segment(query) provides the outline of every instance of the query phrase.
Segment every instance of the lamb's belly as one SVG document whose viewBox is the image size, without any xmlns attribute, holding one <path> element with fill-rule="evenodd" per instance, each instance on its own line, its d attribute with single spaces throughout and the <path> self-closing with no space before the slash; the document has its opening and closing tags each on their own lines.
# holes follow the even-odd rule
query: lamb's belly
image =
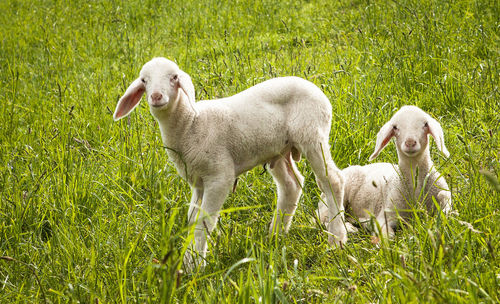
<svg viewBox="0 0 500 304">
<path fill-rule="evenodd" d="M 235 175 L 237 176 L 252 169 L 257 166 L 266 164 L 277 158 L 281 157 L 284 147 L 272 149 L 266 153 L 262 153 L 263 151 L 260 153 L 247 154 L 245 158 L 240 158 L 235 161 Z"/>
</svg>

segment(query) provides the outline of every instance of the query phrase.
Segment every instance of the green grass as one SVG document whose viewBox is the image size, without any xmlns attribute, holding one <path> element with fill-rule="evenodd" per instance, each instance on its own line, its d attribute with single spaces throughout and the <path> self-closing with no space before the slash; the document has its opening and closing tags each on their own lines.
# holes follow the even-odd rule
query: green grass
<svg viewBox="0 0 500 304">
<path fill-rule="evenodd" d="M 24 1 L 0 1 L 0 253 L 0 260 L 0 303 L 135 303 L 237 303 L 424 302 L 491 303 L 500 301 L 499 241 L 500 227 L 498 180 L 499 173 L 500 77 L 500 5 L 498 1 L 326 1 L 191 1 Z M 416 104 L 441 120 L 451 158 L 445 159 L 432 147 L 433 161 L 451 185 L 456 213 L 448 217 L 432 217 L 422 212 L 391 241 L 373 244 L 368 231 L 351 236 L 343 251 L 331 248 L 321 227 L 313 219 L 319 193 L 306 161 L 298 164 L 306 177 L 305 190 L 289 235 L 270 239 L 267 230 L 277 199 L 271 177 L 259 167 L 240 177 L 237 191 L 228 198 L 217 228 L 210 241 L 207 268 L 194 273 L 180 272 L 187 228 L 186 215 L 190 192 L 166 157 L 156 125 L 144 102 L 130 117 L 115 124 L 111 116 L 117 101 L 144 63 L 156 55 L 176 61 L 193 79 L 199 100 L 231 95 L 274 76 L 296 75 L 311 80 L 323 89 L 333 105 L 332 156 L 339 167 L 367 163 L 378 129 L 401 105 Z M 398 161 L 393 145 L 382 153 L 378 161 Z"/>
</svg>

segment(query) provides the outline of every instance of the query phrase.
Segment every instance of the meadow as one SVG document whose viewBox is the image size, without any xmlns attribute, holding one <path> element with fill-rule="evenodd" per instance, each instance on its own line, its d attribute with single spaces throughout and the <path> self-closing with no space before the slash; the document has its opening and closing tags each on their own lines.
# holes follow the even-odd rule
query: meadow
<svg viewBox="0 0 500 304">
<path fill-rule="evenodd" d="M 414 303 L 500 303 L 500 187 L 499 183 L 500 95 L 500 2 L 488 0 L 426 0 L 370 1 L 366 0 L 256 1 L 136 0 L 122 1 L 0 0 L 0 277 L 0 303 Z M 276 203 L 276 191 L 270 175 L 258 167 L 241 176 L 235 192 L 227 198 L 217 228 L 211 236 L 206 268 L 188 273 L 181 264 L 188 227 L 186 218 L 190 189 L 168 161 L 157 125 L 144 101 L 130 116 L 115 123 L 111 117 L 117 101 L 146 62 L 157 55 L 171 59 L 192 77 L 198 100 L 228 96 L 274 76 L 296 75 L 316 83 L 330 99 L 334 110 L 330 141 L 332 157 L 340 168 L 368 162 L 379 129 L 403 104 L 417 105 L 441 121 L 450 157 L 445 159 L 433 145 L 430 152 L 438 170 L 445 175 L 452 192 L 454 212 L 448 216 L 433 216 L 422 210 L 390 240 L 375 240 L 368 230 L 353 234 L 342 250 L 332 248 L 314 214 L 320 194 L 306 160 L 298 164 L 306 179 L 303 195 L 289 234 L 270 238 L 268 228 Z M 398 162 L 394 146 L 389 144 L 376 161 Z"/>
</svg>

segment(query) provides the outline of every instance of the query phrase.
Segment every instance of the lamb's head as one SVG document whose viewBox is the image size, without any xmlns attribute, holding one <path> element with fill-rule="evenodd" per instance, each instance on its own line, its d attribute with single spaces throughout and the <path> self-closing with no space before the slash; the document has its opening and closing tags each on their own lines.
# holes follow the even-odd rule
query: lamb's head
<svg viewBox="0 0 500 304">
<path fill-rule="evenodd" d="M 193 85 L 189 75 L 184 72 L 173 62 L 162 57 L 154 58 L 143 66 L 137 79 L 133 81 L 119 101 L 115 110 L 114 116 L 115 121 L 128 115 L 139 103 L 144 92 L 152 114 L 157 117 L 163 111 L 168 108 L 169 104 L 179 98 L 180 91 L 187 96 L 189 102 L 194 111 L 195 94 Z"/>
<path fill-rule="evenodd" d="M 376 145 L 374 153 L 370 156 L 370 160 L 373 160 L 389 142 L 395 136 L 397 149 L 399 155 L 409 158 L 419 158 L 427 150 L 428 144 L 428 135 L 430 134 L 434 139 L 439 150 L 447 157 L 450 155 L 444 143 L 444 137 L 442 129 L 439 123 L 429 115 L 419 108 L 415 106 L 404 106 L 397 112 L 393 116 L 380 130 L 377 135 Z"/>
</svg>

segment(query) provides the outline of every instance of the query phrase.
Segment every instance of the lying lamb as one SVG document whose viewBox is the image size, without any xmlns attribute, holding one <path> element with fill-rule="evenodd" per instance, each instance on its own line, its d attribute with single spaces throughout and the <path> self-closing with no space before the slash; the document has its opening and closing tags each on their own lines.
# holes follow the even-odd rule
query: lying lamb
<svg viewBox="0 0 500 304">
<path fill-rule="evenodd" d="M 398 220 L 398 214 L 403 218 L 410 217 L 412 208 L 419 202 L 424 202 L 427 211 L 435 211 L 434 198 L 443 212 L 447 213 L 451 208 L 451 195 L 445 180 L 434 168 L 430 155 L 428 141 L 428 134 L 432 135 L 439 150 L 448 158 L 449 153 L 445 146 L 442 128 L 438 122 L 419 108 L 415 106 L 403 106 L 378 132 L 374 154 L 370 155 L 370 160 L 376 158 L 383 148 L 388 144 L 392 137 L 396 137 L 396 146 L 399 159 L 399 166 L 387 163 L 376 163 L 363 166 L 352 166 L 342 170 L 345 179 L 344 190 L 344 206 L 346 211 L 352 218 L 346 215 L 346 219 L 351 222 L 356 221 L 366 224 L 370 222 L 370 215 L 374 216 L 380 228 L 383 235 L 391 237 Z M 317 213 L 322 223 L 328 223 L 328 214 L 326 206 L 320 203 Z"/>
<path fill-rule="evenodd" d="M 330 242 L 336 244 L 346 242 L 347 234 L 343 221 L 343 205 L 334 203 L 343 201 L 343 177 L 331 158 L 328 141 L 332 115 L 332 108 L 328 99 L 320 89 L 310 82 L 296 77 L 285 77 L 268 80 L 231 97 L 195 103 L 194 87 L 188 74 L 179 69 L 175 63 L 164 58 L 154 58 L 143 66 L 139 76 L 128 88 L 117 104 L 114 116 L 115 120 L 125 117 L 136 107 L 145 92 L 151 113 L 158 122 L 163 142 L 166 147 L 169 158 L 175 165 L 178 172 L 191 186 L 192 194 L 188 215 L 189 224 L 195 224 L 194 240 L 184 258 L 185 265 L 190 268 L 198 264 L 204 265 L 207 241 L 206 237 L 215 227 L 222 204 L 232 188 L 237 176 L 260 164 L 267 164 L 277 186 L 278 195 L 276 212 L 271 225 L 271 231 L 288 230 L 300 196 L 304 178 L 299 172 L 295 164 L 302 154 L 308 159 L 328 205 Z M 197 258 L 194 249 L 199 253 Z"/>
</svg>

